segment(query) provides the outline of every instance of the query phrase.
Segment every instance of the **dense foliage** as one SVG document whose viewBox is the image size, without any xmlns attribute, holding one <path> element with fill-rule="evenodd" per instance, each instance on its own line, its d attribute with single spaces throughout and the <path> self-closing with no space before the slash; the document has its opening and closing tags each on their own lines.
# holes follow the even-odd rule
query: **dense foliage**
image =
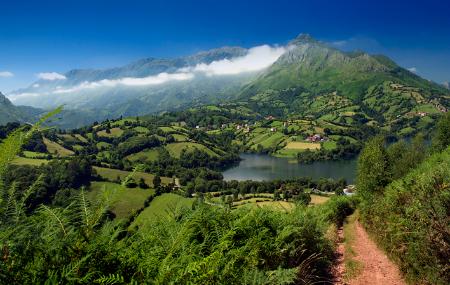
<svg viewBox="0 0 450 285">
<path fill-rule="evenodd" d="M 209 205 L 201 202 L 195 203 L 193 209 L 183 208 L 169 209 L 170 213 L 165 218 L 152 220 L 149 225 L 137 227 L 133 225 L 134 214 L 128 220 L 116 221 L 109 211 L 115 193 L 104 190 L 97 199 L 89 200 L 83 188 L 76 191 L 67 205 L 39 203 L 30 210 L 27 202 L 35 193 L 43 181 L 56 188 L 80 187 L 92 173 L 87 159 L 52 162 L 38 168 L 16 168 L 22 178 L 17 183 L 11 179 L 9 164 L 20 151 L 21 146 L 32 134 L 34 128 L 25 134 L 19 129 L 0 143 L 0 244 L 2 251 L 0 262 L 0 283 L 19 284 L 90 284 L 95 283 L 106 284 L 141 283 L 162 284 L 304 284 L 329 281 L 333 254 L 332 242 L 325 236 L 330 224 L 340 222 L 352 206 L 345 198 L 336 199 L 335 203 L 314 207 L 305 207 L 300 204 L 290 214 L 266 209 L 241 209 L 231 211 L 227 208 Z M 157 191 L 144 202 L 144 207 L 152 207 L 152 199 L 163 191 L 170 191 L 167 187 L 157 186 Z M 159 177 L 155 176 L 154 183 L 158 184 Z M 27 169 L 32 173 L 27 176 Z"/>
<path fill-rule="evenodd" d="M 449 221 L 450 211 L 450 154 L 449 139 L 450 114 L 446 114 L 438 124 L 432 150 L 436 152 L 430 156 L 426 154 L 426 148 L 421 137 L 417 137 L 409 144 L 402 142 L 386 147 L 382 138 L 378 137 L 367 143 L 359 159 L 358 172 L 358 191 L 361 197 L 361 213 L 364 224 L 391 257 L 399 264 L 402 271 L 410 282 L 423 284 L 449 284 L 450 280 L 450 225 Z"/>
</svg>

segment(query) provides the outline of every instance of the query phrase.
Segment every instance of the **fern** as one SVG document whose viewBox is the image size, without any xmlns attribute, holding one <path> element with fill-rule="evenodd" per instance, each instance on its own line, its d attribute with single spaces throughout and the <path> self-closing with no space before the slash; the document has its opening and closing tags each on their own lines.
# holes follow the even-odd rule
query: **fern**
<svg viewBox="0 0 450 285">
<path fill-rule="evenodd" d="M 95 280 L 95 283 L 104 284 L 124 284 L 124 277 L 118 274 L 110 274 L 107 276 L 103 276 Z"/>
</svg>

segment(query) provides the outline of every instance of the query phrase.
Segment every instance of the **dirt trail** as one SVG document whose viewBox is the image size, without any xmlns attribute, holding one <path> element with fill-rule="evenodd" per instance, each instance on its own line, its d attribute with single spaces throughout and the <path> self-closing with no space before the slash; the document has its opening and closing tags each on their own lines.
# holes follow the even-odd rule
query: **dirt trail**
<svg viewBox="0 0 450 285">
<path fill-rule="evenodd" d="M 351 258 L 360 263 L 362 267 L 360 272 L 354 277 L 347 281 L 343 280 L 343 272 L 345 272 L 345 265 L 343 264 L 343 258 L 338 259 L 338 265 L 335 271 L 336 273 L 336 279 L 335 284 L 362 285 L 401 285 L 406 284 L 403 280 L 397 267 L 394 263 L 390 261 L 384 252 L 377 247 L 375 243 L 371 240 L 366 232 L 359 222 L 355 221 L 354 241 L 352 243 L 352 248 L 355 253 L 355 256 Z M 339 244 L 337 255 L 342 254 L 343 249 Z M 343 234 L 338 232 L 338 235 Z"/>
</svg>

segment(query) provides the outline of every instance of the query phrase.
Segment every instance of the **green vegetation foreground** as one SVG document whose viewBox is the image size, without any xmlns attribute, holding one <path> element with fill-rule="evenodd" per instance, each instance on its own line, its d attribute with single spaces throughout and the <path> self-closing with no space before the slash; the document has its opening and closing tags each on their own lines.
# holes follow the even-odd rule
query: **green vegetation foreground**
<svg viewBox="0 0 450 285">
<path fill-rule="evenodd" d="M 15 157 L 23 144 L 35 129 L 25 133 L 19 129 L 14 132 L 0 144 L 0 244 L 2 251 L 0 262 L 0 282 L 6 284 L 121 284 L 125 283 L 176 284 L 281 284 L 323 282 L 330 281 L 329 270 L 333 257 L 332 242 L 325 236 L 331 224 L 341 222 L 352 206 L 349 200 L 344 197 L 338 197 L 323 205 L 315 207 L 298 206 L 293 212 L 285 213 L 263 209 L 241 209 L 233 211 L 227 209 L 196 203 L 193 209 L 184 207 L 172 209 L 166 219 L 155 219 L 149 227 L 128 229 L 134 216 L 128 220 L 115 220 L 110 214 L 110 206 L 114 193 L 104 191 L 97 200 L 91 203 L 82 188 L 68 206 L 35 204 L 34 193 L 42 181 L 40 177 L 27 189 L 18 188 L 16 183 L 7 188 L 3 182 L 3 176 L 8 166 Z"/>
</svg>

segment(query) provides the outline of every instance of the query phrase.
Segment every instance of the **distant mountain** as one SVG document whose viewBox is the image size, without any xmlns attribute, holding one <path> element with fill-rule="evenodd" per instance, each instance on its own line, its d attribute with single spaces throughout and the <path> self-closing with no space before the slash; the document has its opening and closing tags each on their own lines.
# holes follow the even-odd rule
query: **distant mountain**
<svg viewBox="0 0 450 285">
<path fill-rule="evenodd" d="M 63 104 L 67 105 L 58 123 L 65 127 L 77 127 L 94 121 L 123 116 L 133 116 L 182 109 L 188 107 L 234 101 L 248 103 L 256 112 L 281 116 L 294 115 L 342 121 L 349 121 L 355 119 L 388 128 L 407 117 L 409 121 L 417 113 L 437 114 L 450 108 L 449 91 L 442 86 L 424 79 L 399 66 L 389 58 L 381 55 L 370 55 L 361 51 L 343 52 L 308 35 L 302 34 L 283 47 L 266 47 L 261 50 L 246 49 L 238 47 L 225 47 L 174 59 L 161 59 L 151 58 L 143 59 L 121 67 L 101 70 L 73 70 L 64 74 L 65 79 L 36 81 L 30 87 L 7 94 L 14 103 L 48 109 Z M 317 101 L 330 102 L 324 106 Z"/>
<path fill-rule="evenodd" d="M 38 116 L 42 111 L 31 107 L 23 106 L 17 106 L 13 105 L 0 91 L 0 125 L 3 125 L 9 122 L 31 122 L 35 121 Z"/>
<path fill-rule="evenodd" d="M 426 114 L 433 115 L 447 110 L 450 106 L 449 92 L 440 85 L 421 78 L 415 74 L 399 66 L 389 58 L 381 55 L 372 55 L 362 52 L 344 52 L 316 40 L 307 35 L 302 34 L 289 43 L 290 48 L 273 64 L 242 90 L 238 98 L 242 101 L 249 101 L 254 109 L 266 114 L 283 116 L 296 114 L 339 123 L 347 123 L 353 120 L 363 121 L 389 129 L 399 126 L 393 126 L 398 122 L 413 120 L 417 114 Z M 402 122 L 400 127 L 406 124 Z"/>
</svg>

